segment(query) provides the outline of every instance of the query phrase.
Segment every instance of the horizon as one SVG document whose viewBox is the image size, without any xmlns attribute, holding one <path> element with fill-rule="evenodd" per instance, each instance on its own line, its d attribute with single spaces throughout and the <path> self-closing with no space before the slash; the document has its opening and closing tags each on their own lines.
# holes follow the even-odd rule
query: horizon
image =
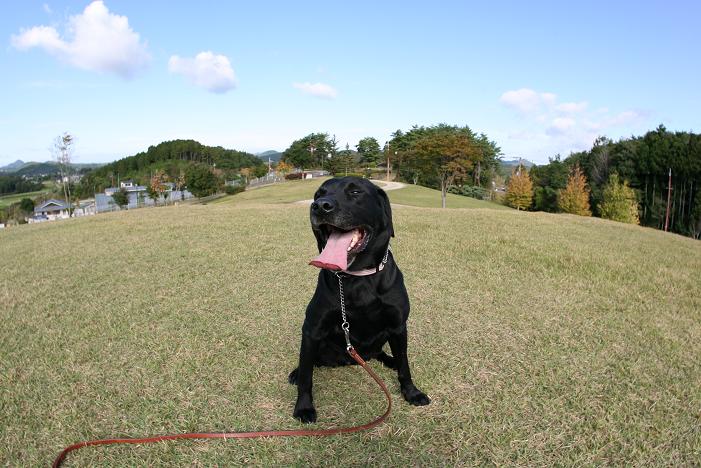
<svg viewBox="0 0 701 468">
<path fill-rule="evenodd" d="M 163 2 L 67 1 L 14 2 L 0 21 L 0 34 L 6 46 L 1 58 L 0 92 L 5 105 L 0 112 L 0 167 L 16 161 L 49 161 L 52 138 L 67 131 L 77 137 L 75 163 L 107 163 L 135 154 L 166 140 L 193 139 L 203 144 L 256 153 L 272 150 L 283 152 L 295 140 L 319 132 L 336 135 L 341 147 L 354 147 L 362 137 L 372 136 L 383 146 L 395 129 L 407 130 L 413 125 L 466 125 L 497 143 L 505 160 L 522 158 L 541 165 L 554 156 L 589 149 L 596 136 L 605 136 L 614 140 L 643 134 L 663 124 L 671 131 L 700 131 L 697 110 L 701 105 L 697 82 L 701 66 L 692 59 L 701 34 L 695 24 L 701 5 L 681 2 L 663 4 L 631 2 L 564 5 L 553 2 L 502 5 L 498 8 L 444 1 L 427 8 L 420 3 L 330 5 L 321 2 L 263 5 L 174 4 Z"/>
</svg>

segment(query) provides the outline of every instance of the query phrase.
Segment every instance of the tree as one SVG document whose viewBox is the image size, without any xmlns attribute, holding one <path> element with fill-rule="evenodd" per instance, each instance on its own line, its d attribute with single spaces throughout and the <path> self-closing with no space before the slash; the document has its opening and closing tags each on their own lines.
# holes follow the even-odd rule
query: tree
<svg viewBox="0 0 701 468">
<path fill-rule="evenodd" d="M 382 156 L 380 146 L 377 140 L 372 137 L 367 137 L 360 140 L 356 146 L 357 151 L 360 156 L 360 162 L 365 165 L 371 167 L 376 167 Z"/>
<path fill-rule="evenodd" d="M 293 168 L 291 165 L 284 161 L 279 161 L 276 167 L 276 171 L 284 178 L 285 175 L 291 172 Z"/>
<path fill-rule="evenodd" d="M 505 198 L 508 205 L 519 210 L 523 209 L 524 210 L 528 209 L 531 205 L 533 197 L 533 185 L 530 177 L 526 169 L 521 164 L 512 173 L 507 188 Z"/>
<path fill-rule="evenodd" d="M 638 204 L 636 195 L 634 190 L 628 186 L 627 181 L 620 182 L 619 177 L 617 173 L 612 173 L 603 191 L 603 200 L 598 207 L 601 217 L 615 221 L 632 224 L 639 224 Z"/>
<path fill-rule="evenodd" d="M 356 161 L 353 152 L 349 148 L 348 143 L 345 150 L 338 151 L 338 153 L 329 160 L 328 165 L 330 172 L 335 175 L 348 175 L 349 172 L 353 172 L 355 167 Z"/>
<path fill-rule="evenodd" d="M 178 176 L 175 180 L 175 185 L 176 189 L 180 192 L 180 197 L 183 201 L 185 197 L 184 190 L 186 183 L 185 171 L 181 168 Z"/>
<path fill-rule="evenodd" d="M 328 133 L 313 133 L 300 139 L 294 141 L 289 148 L 284 151 L 281 159 L 284 161 L 302 169 L 321 166 L 321 162 L 329 154 L 336 154 L 335 138 L 330 140 Z"/>
<path fill-rule="evenodd" d="M 212 172 L 206 165 L 197 164 L 189 169 L 186 175 L 186 181 L 188 190 L 193 193 L 197 197 L 203 197 L 211 195 L 217 192 L 219 186 L 219 182 L 216 176 Z"/>
<path fill-rule="evenodd" d="M 534 188 L 534 196 L 533 203 L 535 211 L 544 211 L 554 213 L 558 211 L 558 195 L 560 190 L 566 187 L 570 170 L 568 165 L 561 161 L 559 154 L 554 158 L 549 158 L 549 162 L 547 165 L 535 166 L 530 169 L 529 174 L 533 182 Z"/>
<path fill-rule="evenodd" d="M 436 180 L 441 190 L 442 207 L 446 208 L 446 195 L 448 190 L 455 182 L 465 179 L 469 170 L 473 167 L 477 154 L 477 147 L 474 143 L 474 135 L 468 127 L 449 126 L 444 124 L 426 128 L 411 145 L 410 152 L 414 164 L 418 171 Z"/>
<path fill-rule="evenodd" d="M 65 132 L 61 135 L 55 137 L 51 150 L 53 157 L 56 161 L 59 167 L 62 186 L 63 186 L 64 198 L 69 206 L 69 214 L 70 216 L 71 209 L 70 176 L 71 160 L 74 149 L 75 138 L 67 132 Z"/>
<path fill-rule="evenodd" d="M 35 205 L 33 201 L 29 198 L 22 198 L 19 205 L 21 210 L 27 213 L 31 213 L 34 211 Z"/>
<path fill-rule="evenodd" d="M 127 191 L 122 187 L 120 190 L 113 193 L 112 198 L 115 204 L 116 204 L 122 209 L 129 204 L 129 199 Z"/>
<path fill-rule="evenodd" d="M 147 188 L 149 195 L 155 202 L 159 199 L 163 197 L 167 189 L 166 183 L 168 180 L 168 176 L 161 170 L 159 170 L 154 173 L 150 179 L 149 185 Z"/>
<path fill-rule="evenodd" d="M 587 181 L 579 166 L 577 164 L 572 171 L 568 179 L 567 186 L 559 192 L 558 206 L 562 212 L 583 216 L 592 216 L 589 202 L 590 192 L 587 186 Z"/>
</svg>

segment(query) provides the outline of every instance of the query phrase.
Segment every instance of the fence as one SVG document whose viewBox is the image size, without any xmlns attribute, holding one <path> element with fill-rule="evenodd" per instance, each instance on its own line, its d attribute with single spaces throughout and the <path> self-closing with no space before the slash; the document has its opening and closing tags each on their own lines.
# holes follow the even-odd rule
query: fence
<svg viewBox="0 0 701 468">
<path fill-rule="evenodd" d="M 128 199 L 127 209 L 132 209 L 153 206 L 160 204 L 171 204 L 183 200 L 194 198 L 193 194 L 186 190 L 182 191 L 174 190 L 164 193 L 165 197 L 160 198 L 157 203 L 146 193 L 142 192 L 134 193 L 127 193 Z M 104 212 L 117 211 L 121 208 L 116 204 L 111 196 L 103 194 L 95 194 L 95 203 L 97 213 Z"/>
</svg>

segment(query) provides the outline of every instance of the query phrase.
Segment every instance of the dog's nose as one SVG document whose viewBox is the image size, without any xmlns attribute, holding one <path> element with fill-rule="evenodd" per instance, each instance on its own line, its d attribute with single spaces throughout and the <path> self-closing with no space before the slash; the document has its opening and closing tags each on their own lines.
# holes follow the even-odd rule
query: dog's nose
<svg viewBox="0 0 701 468">
<path fill-rule="evenodd" d="M 336 207 L 334 200 L 327 198 L 319 198 L 312 203 L 311 208 L 315 213 L 319 214 L 323 214 L 332 212 Z"/>
</svg>

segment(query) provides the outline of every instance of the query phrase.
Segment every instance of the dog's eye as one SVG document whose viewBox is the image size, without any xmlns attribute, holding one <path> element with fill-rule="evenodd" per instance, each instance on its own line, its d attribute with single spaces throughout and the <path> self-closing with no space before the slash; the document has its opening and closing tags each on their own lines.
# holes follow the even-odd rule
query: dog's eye
<svg viewBox="0 0 701 468">
<path fill-rule="evenodd" d="M 349 193 L 353 195 L 358 195 L 362 193 L 364 193 L 360 190 L 354 189 L 349 192 Z"/>
</svg>

